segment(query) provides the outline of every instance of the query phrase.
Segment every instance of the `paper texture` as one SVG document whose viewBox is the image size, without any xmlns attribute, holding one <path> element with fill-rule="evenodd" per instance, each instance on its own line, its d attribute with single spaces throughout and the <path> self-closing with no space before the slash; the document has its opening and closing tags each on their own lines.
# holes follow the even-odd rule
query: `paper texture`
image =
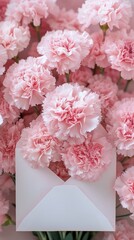
<svg viewBox="0 0 134 240">
<path fill-rule="evenodd" d="M 113 189 L 113 185 L 115 180 L 116 165 L 116 159 L 115 150 L 112 151 L 110 156 L 113 160 L 107 169 L 98 181 L 92 183 L 80 181 L 70 178 L 65 182 L 58 177 L 48 168 L 42 169 L 32 169 L 22 157 L 19 147 L 17 145 L 16 154 L 16 203 L 16 213 L 17 231 L 88 231 L 115 231 L 115 193 Z"/>
</svg>

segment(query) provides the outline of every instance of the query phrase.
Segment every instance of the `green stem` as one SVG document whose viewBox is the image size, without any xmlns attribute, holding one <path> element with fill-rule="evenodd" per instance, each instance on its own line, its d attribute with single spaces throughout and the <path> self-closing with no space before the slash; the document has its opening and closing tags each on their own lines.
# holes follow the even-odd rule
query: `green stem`
<svg viewBox="0 0 134 240">
<path fill-rule="evenodd" d="M 35 28 L 37 35 L 37 39 L 39 43 L 41 39 L 40 29 L 40 26 L 39 26 L 35 27 Z"/>
<path fill-rule="evenodd" d="M 132 213 L 128 213 L 130 214 L 127 214 L 116 216 L 116 218 L 121 218 L 130 216 Z"/>
<path fill-rule="evenodd" d="M 40 114 L 39 110 L 37 106 L 32 107 L 34 108 L 35 113 L 39 116 Z"/>
<path fill-rule="evenodd" d="M 81 240 L 81 239 L 83 232 L 81 231 L 78 236 L 78 239 L 76 240 Z"/>
<path fill-rule="evenodd" d="M 67 83 L 71 82 L 70 81 L 69 77 L 69 73 L 65 73 L 65 75 Z"/>
<path fill-rule="evenodd" d="M 124 92 L 126 92 L 130 83 L 132 80 L 131 78 L 129 81 L 128 79 L 124 89 Z"/>
<path fill-rule="evenodd" d="M 53 240 L 50 233 L 48 232 L 47 231 L 48 240 Z"/>
<path fill-rule="evenodd" d="M 18 55 L 12 58 L 18 65 L 19 61 L 19 56 Z"/>
<path fill-rule="evenodd" d="M 130 157 L 125 157 L 121 160 L 121 164 L 122 163 L 126 162 L 129 158 Z"/>
<path fill-rule="evenodd" d="M 104 34 L 104 39 L 106 35 L 106 33 L 109 28 L 107 24 L 103 24 L 105 25 L 100 25 L 100 27 Z"/>
<path fill-rule="evenodd" d="M 64 231 L 62 232 L 63 238 L 64 240 L 66 236 L 66 231 Z"/>
<path fill-rule="evenodd" d="M 41 232 L 36 232 L 37 235 L 39 240 L 47 240 L 46 236 Z"/>
<path fill-rule="evenodd" d="M 122 204 L 118 204 L 116 207 L 116 209 L 120 207 L 121 205 Z"/>
<path fill-rule="evenodd" d="M 60 240 L 63 240 L 62 232 L 60 231 L 59 230 Z"/>
</svg>

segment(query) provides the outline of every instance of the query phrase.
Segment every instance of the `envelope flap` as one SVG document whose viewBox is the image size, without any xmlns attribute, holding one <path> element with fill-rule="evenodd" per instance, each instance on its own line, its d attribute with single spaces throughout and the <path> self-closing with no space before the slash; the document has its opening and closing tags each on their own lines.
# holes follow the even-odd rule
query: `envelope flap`
<svg viewBox="0 0 134 240">
<path fill-rule="evenodd" d="M 36 206 L 23 220 L 17 228 L 18 232 L 20 229 L 21 231 L 25 230 L 31 231 L 33 230 L 40 231 L 44 229 L 46 231 L 60 231 L 58 230 L 67 231 L 103 231 L 107 229 L 107 231 L 112 231 L 114 230 L 108 219 L 104 216 L 102 212 L 99 211 L 96 207 L 76 186 L 72 186 L 68 185 L 67 186 L 63 185 L 64 186 L 58 186 L 53 188 Z"/>
<path fill-rule="evenodd" d="M 36 205 L 52 187 L 63 184 L 65 182 L 58 177 L 49 169 L 48 168 L 42 169 L 34 169 L 30 167 L 28 163 L 24 160 L 22 156 L 19 148 L 17 146 L 16 151 L 16 187 L 17 191 L 16 198 L 16 216 L 17 222 L 20 222 L 26 214 L 28 212 L 36 206 Z"/>
</svg>

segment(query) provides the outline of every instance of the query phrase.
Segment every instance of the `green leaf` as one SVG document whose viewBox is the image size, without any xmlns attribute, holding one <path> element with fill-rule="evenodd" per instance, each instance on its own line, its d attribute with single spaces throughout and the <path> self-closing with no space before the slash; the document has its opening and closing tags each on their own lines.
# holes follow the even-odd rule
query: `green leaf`
<svg viewBox="0 0 134 240">
<path fill-rule="evenodd" d="M 16 225 L 15 224 L 14 220 L 12 220 L 12 219 L 7 213 L 6 218 L 6 219 L 3 225 L 2 226 Z"/>
<path fill-rule="evenodd" d="M 82 239 L 83 240 L 88 240 L 89 238 L 89 232 L 86 232 L 86 233 Z"/>
<path fill-rule="evenodd" d="M 60 240 L 60 237 L 59 232 L 48 232 L 50 233 L 53 240 Z"/>
<path fill-rule="evenodd" d="M 65 240 L 73 240 L 73 236 L 70 232 L 66 237 Z"/>
</svg>

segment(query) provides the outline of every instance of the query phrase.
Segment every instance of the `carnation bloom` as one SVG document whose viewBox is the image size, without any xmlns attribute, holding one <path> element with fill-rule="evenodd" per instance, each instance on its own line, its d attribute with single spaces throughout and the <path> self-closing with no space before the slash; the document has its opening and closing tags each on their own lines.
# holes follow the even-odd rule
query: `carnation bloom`
<svg viewBox="0 0 134 240">
<path fill-rule="evenodd" d="M 42 37 L 41 41 L 38 46 L 37 49 L 40 54 L 45 56 L 48 62 L 48 66 L 53 69 L 56 68 L 59 74 L 69 73 L 69 70 L 74 71 L 77 69 L 79 69 L 81 61 L 87 56 L 93 43 L 93 42 L 88 33 L 86 32 L 81 33 L 77 31 L 71 31 L 67 30 L 61 31 L 62 30 L 59 30 L 55 31 L 47 32 L 45 36 L 43 37 Z"/>
<path fill-rule="evenodd" d="M 99 232 L 98 234 L 94 236 L 92 240 L 133 240 L 134 234 L 134 229 L 132 225 L 126 220 L 119 220 L 121 221 L 117 221 L 116 226 L 116 231 L 114 232 L 105 232 L 102 237 Z"/>
<path fill-rule="evenodd" d="M 107 130 L 108 128 L 109 135 L 117 149 L 117 153 L 126 156 L 130 156 L 130 157 L 134 155 L 134 98 L 126 98 L 122 100 L 115 103 L 113 107 L 110 110 L 107 116 L 108 117 L 107 122 L 108 120 Z"/>
<path fill-rule="evenodd" d="M 55 4 L 56 0 L 37 0 L 39 1 L 33 0 L 19 0 L 19 3 L 18 0 L 10 0 L 10 2 L 7 7 L 6 13 L 7 19 L 11 20 L 15 20 L 16 22 L 21 23 L 24 25 L 28 25 L 29 23 L 33 22 L 34 26 L 39 26 L 42 18 L 47 18 L 50 11 L 51 13 L 52 9 L 54 12 Z M 15 8 L 15 12 L 14 10 Z"/>
<path fill-rule="evenodd" d="M 50 162 L 50 164 L 49 168 L 59 177 L 64 181 L 68 180 L 69 176 L 70 177 L 66 168 L 63 161 L 57 161 L 55 162 Z"/>
<path fill-rule="evenodd" d="M 20 141 L 19 142 L 20 149 L 22 153 L 24 159 L 28 161 L 30 165 L 34 168 L 38 168 L 40 167 L 45 168 L 43 167 L 48 167 L 51 161 L 55 161 L 59 160 L 59 153 L 58 151 L 59 141 L 54 137 L 49 134 L 47 129 L 43 121 L 41 116 L 40 115 L 37 119 L 32 121 L 29 128 L 27 128 L 23 129 Z"/>
<path fill-rule="evenodd" d="M 7 61 L 8 58 L 7 53 L 5 48 L 0 44 L 0 75 L 2 75 L 4 71 L 5 70 L 4 65 Z"/>
<path fill-rule="evenodd" d="M 1 22 L 0 23 L 0 43 L 5 49 L 9 59 L 10 59 L 18 55 L 18 53 L 22 51 L 28 46 L 30 39 L 30 35 L 29 28 L 27 27 L 24 28 L 24 27 L 18 25 L 17 23 L 9 21 L 3 21 Z"/>
<path fill-rule="evenodd" d="M 86 0 L 84 4 L 82 6 L 78 11 L 78 19 L 80 23 L 81 24 L 82 24 L 84 28 L 86 28 L 93 24 L 94 25 L 98 24 L 102 25 L 106 25 L 107 24 L 111 31 L 112 30 L 114 26 L 115 27 L 119 29 L 122 28 L 127 28 L 128 26 L 129 21 L 132 16 L 132 9 L 131 2 L 128 0 L 127 1 L 123 0 L 108 0 L 110 1 L 104 0 Z"/>
<path fill-rule="evenodd" d="M 91 78 L 90 79 L 91 83 L 89 84 L 89 88 L 94 92 L 98 94 L 100 97 L 102 109 L 102 112 L 104 115 L 105 116 L 109 109 L 110 108 L 112 107 L 117 100 L 117 96 L 118 88 L 116 84 L 112 82 L 111 78 L 110 77 L 106 77 L 101 74 L 96 74 L 98 75 L 95 75 Z"/>
<path fill-rule="evenodd" d="M 127 32 L 124 28 L 123 30 L 115 32 L 109 33 L 106 38 L 103 47 L 105 52 L 106 52 L 108 60 L 111 65 L 111 69 L 112 68 L 121 72 L 121 76 L 125 79 L 130 80 L 128 79 L 134 78 L 134 30 L 132 30 L 129 32 Z"/>
<path fill-rule="evenodd" d="M 8 123 L 4 125 L 0 128 L 0 170 L 4 170 L 5 173 L 15 173 L 15 151 L 16 145 L 20 137 L 22 128 L 23 128 L 23 121 L 21 120 L 14 124 L 8 124 Z"/>
<path fill-rule="evenodd" d="M 103 33 L 100 29 L 100 31 L 94 32 L 91 36 L 93 40 L 93 45 L 89 54 L 83 61 L 82 63 L 84 66 L 88 66 L 90 68 L 94 68 L 96 63 L 99 67 L 103 67 L 103 68 L 108 66 L 109 64 L 107 60 L 107 57 L 105 52 L 103 48 L 103 42 L 104 38 Z"/>
<path fill-rule="evenodd" d="M 130 212 L 134 214 L 134 166 L 133 166 L 129 168 L 124 172 L 123 171 L 122 175 L 117 178 L 115 182 L 115 186 L 114 187 L 118 194 L 120 198 L 120 201 L 123 207 L 128 209 Z"/>
<path fill-rule="evenodd" d="M 2 191 L 0 191 L 0 232 L 2 229 L 1 230 L 2 223 L 3 225 L 6 219 L 6 214 L 8 213 L 9 207 L 9 201 L 5 199 L 5 198 L 2 193 Z"/>
<path fill-rule="evenodd" d="M 10 191 L 14 190 L 14 183 L 10 176 L 7 174 L 4 174 L 0 175 L 0 187 L 1 191 L 5 194 L 3 195 L 9 195 Z"/>
<path fill-rule="evenodd" d="M 83 137 L 87 135 L 87 132 L 90 132 L 97 127 L 101 119 L 101 108 L 98 94 L 93 93 L 88 89 L 78 85 L 79 84 L 70 84 L 66 83 L 56 88 L 53 92 L 47 94 L 43 104 L 43 113 L 42 113 L 45 124 L 47 127 L 50 134 L 60 139 L 65 140 L 69 138 L 79 139 L 83 140 Z"/>
<path fill-rule="evenodd" d="M 15 121 L 19 118 L 20 112 L 17 108 L 8 103 L 4 98 L 1 87 L 0 89 L 0 114 L 2 118 L 2 121 L 5 122 L 11 123 Z"/>
<path fill-rule="evenodd" d="M 66 29 L 71 30 L 78 30 L 80 29 L 80 25 L 77 19 L 77 13 L 73 10 L 72 9 L 67 11 L 65 8 L 59 9 L 61 8 L 57 8 L 56 14 L 55 12 L 54 15 L 49 15 L 49 16 L 47 20 L 47 21 L 50 26 L 52 30 L 62 30 Z"/>
<path fill-rule="evenodd" d="M 24 109 L 28 110 L 30 106 L 34 106 L 37 104 L 41 104 L 43 100 L 46 93 L 54 89 L 55 87 L 55 78 L 51 75 L 50 71 L 43 66 L 38 60 L 39 59 L 30 57 L 26 60 L 21 60 L 20 59 L 19 64 L 15 63 L 9 68 L 6 74 L 6 76 L 3 83 L 5 87 L 5 98 L 10 105 L 14 105 L 18 108 Z"/>
<path fill-rule="evenodd" d="M 5 18 L 5 14 L 7 5 L 9 2 L 9 0 L 1 0 L 0 3 L 0 21 L 3 21 Z"/>
<path fill-rule="evenodd" d="M 71 145 L 66 148 L 66 152 L 62 154 L 62 160 L 63 160 L 68 171 L 71 177 L 77 178 L 81 180 L 90 181 L 96 181 L 101 175 L 105 170 L 110 163 L 112 159 L 110 157 L 113 149 L 112 145 L 108 142 L 107 137 L 107 135 L 104 129 L 100 126 L 90 133 L 88 133 L 87 137 L 83 143 L 78 145 L 75 143 Z"/>
<path fill-rule="evenodd" d="M 84 85 L 85 87 L 89 84 L 89 80 L 92 76 L 92 71 L 87 67 L 81 66 L 79 69 L 74 72 L 71 72 L 69 76 L 69 80 L 74 83 L 78 83 L 80 85 Z"/>
<path fill-rule="evenodd" d="M 110 77 L 114 83 L 118 83 L 118 82 L 120 78 L 120 72 L 116 70 L 111 68 L 112 67 L 106 67 L 104 71 L 104 75 Z"/>
</svg>

